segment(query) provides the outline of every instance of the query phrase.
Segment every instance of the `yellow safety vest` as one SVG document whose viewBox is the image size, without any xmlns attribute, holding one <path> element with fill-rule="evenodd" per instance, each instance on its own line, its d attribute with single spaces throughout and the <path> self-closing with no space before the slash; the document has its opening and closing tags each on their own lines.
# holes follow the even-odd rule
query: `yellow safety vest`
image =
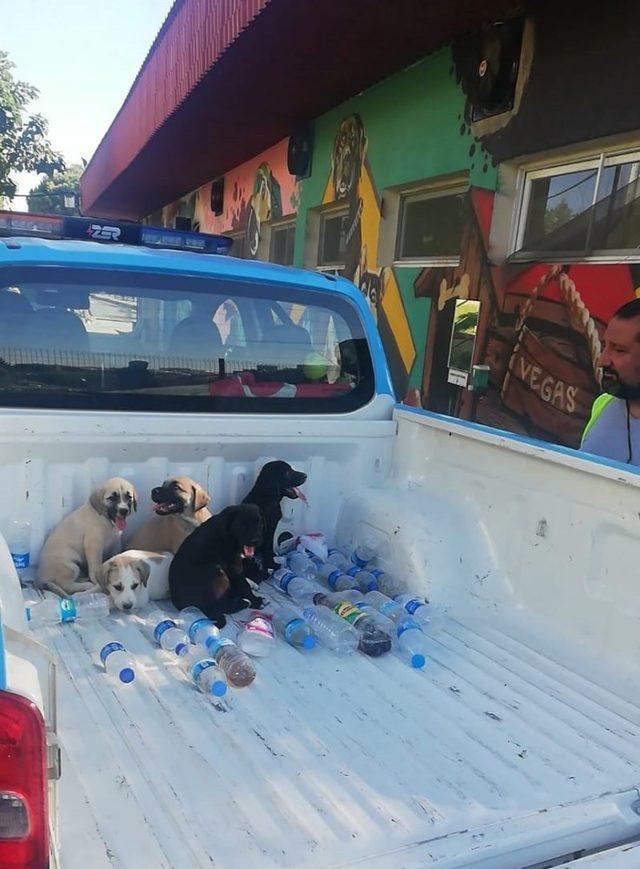
<svg viewBox="0 0 640 869">
<path fill-rule="evenodd" d="M 582 434 L 581 443 L 581 447 L 582 447 L 587 436 L 604 410 L 615 398 L 614 396 L 607 393 L 604 393 L 596 398 L 591 409 L 591 414 Z"/>
</svg>

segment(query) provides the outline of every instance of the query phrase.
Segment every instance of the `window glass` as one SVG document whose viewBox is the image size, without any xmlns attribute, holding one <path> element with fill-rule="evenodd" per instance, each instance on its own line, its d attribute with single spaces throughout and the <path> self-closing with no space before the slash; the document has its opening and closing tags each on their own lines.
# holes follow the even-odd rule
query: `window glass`
<svg viewBox="0 0 640 869">
<path fill-rule="evenodd" d="M 294 223 L 284 226 L 274 226 L 271 231 L 271 244 L 270 261 L 283 265 L 292 265 L 294 258 L 295 225 Z"/>
<path fill-rule="evenodd" d="M 321 216 L 320 233 L 320 240 L 318 256 L 318 266 L 323 267 L 335 266 L 337 271 L 344 265 L 349 225 L 349 218 L 347 213 L 341 213 L 332 212 Z"/>
<path fill-rule="evenodd" d="M 421 259 L 458 258 L 460 253 L 462 229 L 464 221 L 464 208 L 465 194 L 461 192 L 437 196 L 422 194 L 403 197 L 401 203 L 397 253 L 397 259 Z"/>
<path fill-rule="evenodd" d="M 208 411 L 235 411 L 346 412 L 367 402 L 373 393 L 372 365 L 359 314 L 347 299 L 288 287 L 256 285 L 230 280 L 40 268 L 0 270 L 0 405 Z"/>
</svg>

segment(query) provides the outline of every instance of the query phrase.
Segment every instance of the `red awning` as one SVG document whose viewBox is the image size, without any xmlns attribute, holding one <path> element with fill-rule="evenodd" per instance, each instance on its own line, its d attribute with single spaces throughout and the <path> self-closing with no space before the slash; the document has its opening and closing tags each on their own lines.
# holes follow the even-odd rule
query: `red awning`
<svg viewBox="0 0 640 869">
<path fill-rule="evenodd" d="M 182 0 L 176 0 L 124 103 L 84 173 L 81 184 L 84 213 L 139 218 L 180 197 L 289 135 L 298 121 L 312 119 L 451 40 L 458 33 L 486 21 L 497 20 L 517 6 L 517 0 L 449 0 L 443 4 L 420 0 Z"/>
</svg>

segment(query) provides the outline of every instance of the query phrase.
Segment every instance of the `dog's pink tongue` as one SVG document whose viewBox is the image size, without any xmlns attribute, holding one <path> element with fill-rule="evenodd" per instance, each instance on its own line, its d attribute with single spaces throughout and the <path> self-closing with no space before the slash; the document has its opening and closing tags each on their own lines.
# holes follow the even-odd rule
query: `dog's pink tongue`
<svg viewBox="0 0 640 869">
<path fill-rule="evenodd" d="M 153 509 L 156 513 L 157 512 L 162 508 L 166 508 L 168 505 L 165 503 L 156 503 L 158 504 L 154 504 Z"/>
<path fill-rule="evenodd" d="M 115 520 L 115 525 L 117 529 L 121 532 L 123 532 L 126 528 L 126 520 L 122 517 L 118 516 Z"/>
<path fill-rule="evenodd" d="M 255 550 L 255 546 L 243 545 L 243 556 L 249 558 L 254 556 Z"/>
<path fill-rule="evenodd" d="M 295 487 L 294 486 L 294 490 L 297 495 L 297 497 L 305 503 L 305 506 L 309 507 L 309 503 L 308 500 L 305 495 L 299 488 Z"/>
</svg>

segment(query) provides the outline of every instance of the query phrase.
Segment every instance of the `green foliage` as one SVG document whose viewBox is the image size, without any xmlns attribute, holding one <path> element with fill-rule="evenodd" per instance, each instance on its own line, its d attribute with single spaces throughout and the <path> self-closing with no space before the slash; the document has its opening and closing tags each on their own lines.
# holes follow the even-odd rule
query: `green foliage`
<svg viewBox="0 0 640 869">
<path fill-rule="evenodd" d="M 27 199 L 29 212 L 34 212 L 73 215 L 79 214 L 79 180 L 83 170 L 83 165 L 73 164 L 63 171 L 55 172 L 49 177 L 44 177 L 30 192 Z M 74 195 L 74 207 L 65 207 L 65 194 Z"/>
<path fill-rule="evenodd" d="M 25 111 L 27 107 L 38 95 L 37 89 L 28 83 L 15 79 L 13 74 L 14 64 L 10 61 L 6 52 L 0 51 L 0 201 L 4 196 L 13 197 L 17 188 L 11 177 L 12 172 L 34 171 L 51 175 L 55 170 L 65 169 L 62 156 L 53 150 L 48 138 L 48 123 L 40 114 L 30 115 Z"/>
</svg>

